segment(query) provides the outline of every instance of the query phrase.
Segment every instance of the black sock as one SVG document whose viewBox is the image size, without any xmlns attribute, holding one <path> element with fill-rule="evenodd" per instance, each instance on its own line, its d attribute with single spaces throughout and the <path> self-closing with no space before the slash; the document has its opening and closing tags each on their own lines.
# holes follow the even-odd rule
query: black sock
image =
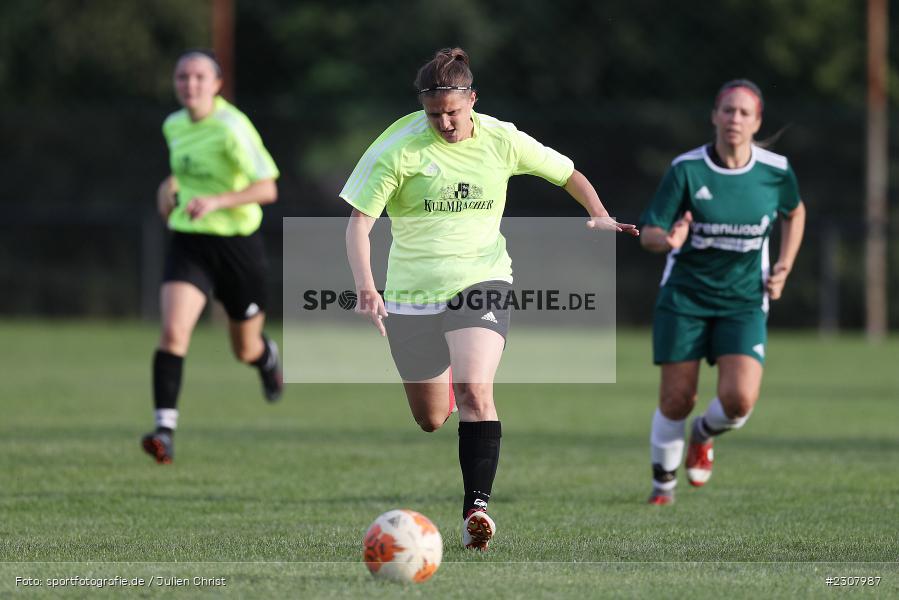
<svg viewBox="0 0 899 600">
<path fill-rule="evenodd" d="M 153 382 L 154 404 L 155 409 L 177 409 L 177 402 L 181 384 L 184 358 L 158 349 L 154 355 L 153 366 Z"/>
<path fill-rule="evenodd" d="M 652 466 L 654 484 L 660 484 L 664 485 L 676 480 L 676 469 L 671 471 L 665 471 L 661 464 L 653 463 Z M 659 486 L 654 486 L 659 490 Z"/>
<path fill-rule="evenodd" d="M 261 356 L 250 364 L 262 371 L 270 370 L 272 366 L 268 364 L 271 359 L 271 354 L 269 346 L 269 341 L 265 334 L 262 334 L 263 352 Z"/>
<path fill-rule="evenodd" d="M 695 441 L 703 444 L 708 442 L 713 437 L 720 435 L 729 431 L 728 429 L 716 430 L 709 427 L 704 417 L 700 417 L 693 422 L 691 441 Z"/>
<path fill-rule="evenodd" d="M 500 449 L 501 425 L 500 421 L 483 421 L 479 422 L 459 422 L 459 459 L 462 472 L 465 495 L 463 507 L 463 519 L 468 511 L 473 508 L 486 509 L 490 496 L 497 468 Z"/>
</svg>

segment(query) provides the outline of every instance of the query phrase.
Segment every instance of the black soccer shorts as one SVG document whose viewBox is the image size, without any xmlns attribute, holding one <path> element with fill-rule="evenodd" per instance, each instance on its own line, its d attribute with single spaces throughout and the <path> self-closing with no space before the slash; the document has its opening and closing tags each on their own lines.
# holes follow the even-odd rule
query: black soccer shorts
<svg viewBox="0 0 899 600">
<path fill-rule="evenodd" d="M 230 319 L 234 321 L 244 321 L 265 310 L 267 303 L 266 285 L 267 263 L 261 234 L 257 231 L 248 236 L 222 236 L 174 232 L 170 241 L 163 278 L 164 282 L 181 281 L 193 284 L 208 296 L 212 295 L 221 301 Z"/>
</svg>

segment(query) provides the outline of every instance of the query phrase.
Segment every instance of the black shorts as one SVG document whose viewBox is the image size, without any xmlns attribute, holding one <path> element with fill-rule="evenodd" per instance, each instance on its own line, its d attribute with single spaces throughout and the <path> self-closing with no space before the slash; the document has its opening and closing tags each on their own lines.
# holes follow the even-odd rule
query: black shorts
<svg viewBox="0 0 899 600">
<path fill-rule="evenodd" d="M 248 236 L 222 236 L 173 232 L 167 254 L 163 282 L 181 281 L 193 284 L 208 296 L 212 295 L 221 301 L 230 319 L 234 321 L 244 321 L 266 310 L 266 283 L 267 265 L 261 233 L 257 231 Z"/>
<path fill-rule="evenodd" d="M 511 309 L 505 299 L 513 288 L 509 283 L 502 281 L 487 281 L 468 287 L 448 302 L 446 310 L 435 314 L 403 314 L 391 313 L 384 323 L 392 355 L 401 378 L 406 381 L 422 381 L 438 376 L 450 366 L 450 355 L 445 333 L 459 329 L 477 327 L 489 329 L 498 333 L 505 339 L 509 330 Z"/>
</svg>

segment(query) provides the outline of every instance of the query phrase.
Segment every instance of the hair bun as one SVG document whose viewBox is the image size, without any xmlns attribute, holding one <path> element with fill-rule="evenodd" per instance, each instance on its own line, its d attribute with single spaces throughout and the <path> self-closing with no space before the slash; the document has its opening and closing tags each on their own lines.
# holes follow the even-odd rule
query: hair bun
<svg viewBox="0 0 899 600">
<path fill-rule="evenodd" d="M 460 47 L 454 47 L 452 48 L 442 48 L 435 53 L 435 59 L 448 59 L 448 62 L 455 61 L 460 61 L 469 66 L 470 63 L 468 54 Z"/>
<path fill-rule="evenodd" d="M 443 48 L 436 51 L 433 58 L 419 69 L 414 85 L 420 94 L 423 90 L 429 91 L 436 87 L 471 88 L 473 77 L 469 65 L 469 56 L 462 48 L 454 47 L 452 48 Z"/>
</svg>

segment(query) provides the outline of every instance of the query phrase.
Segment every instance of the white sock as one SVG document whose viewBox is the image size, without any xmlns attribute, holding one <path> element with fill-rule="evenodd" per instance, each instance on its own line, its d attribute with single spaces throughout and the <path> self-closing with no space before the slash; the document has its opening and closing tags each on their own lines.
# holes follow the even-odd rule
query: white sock
<svg viewBox="0 0 899 600">
<path fill-rule="evenodd" d="M 660 465 L 663 470 L 669 472 L 675 471 L 681 462 L 683 454 L 686 419 L 678 420 L 667 419 L 657 408 L 653 417 L 650 440 L 651 446 L 651 463 Z M 663 490 L 673 489 L 676 484 L 676 479 L 668 482 L 662 482 L 654 481 L 654 486 Z"/>
<path fill-rule="evenodd" d="M 155 412 L 156 427 L 162 427 L 174 430 L 177 426 L 178 414 L 178 409 L 157 409 Z"/>
<path fill-rule="evenodd" d="M 706 430 L 704 433 L 712 434 L 716 432 L 723 432 L 729 430 L 741 428 L 749 418 L 751 411 L 744 416 L 734 419 L 727 416 L 721 403 L 718 397 L 715 397 L 709 405 L 702 418 Z"/>
</svg>

